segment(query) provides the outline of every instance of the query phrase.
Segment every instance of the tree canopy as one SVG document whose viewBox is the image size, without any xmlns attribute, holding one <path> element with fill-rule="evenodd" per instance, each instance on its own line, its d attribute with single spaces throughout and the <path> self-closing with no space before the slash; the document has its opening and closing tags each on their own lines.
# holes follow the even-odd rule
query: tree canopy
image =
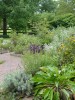
<svg viewBox="0 0 75 100">
<path fill-rule="evenodd" d="M 57 14 L 62 14 L 71 13 L 75 13 L 75 0 L 59 0 L 58 3 Z"/>
<path fill-rule="evenodd" d="M 40 12 L 53 12 L 54 11 L 56 6 L 56 2 L 52 0 L 42 0 L 40 1 L 40 5 L 39 9 L 40 7 Z"/>
<path fill-rule="evenodd" d="M 34 1 L 36 0 L 1 0 L 0 3 L 0 12 L 1 16 L 0 16 L 3 20 L 3 35 L 7 35 L 6 29 L 7 25 L 7 20 L 8 20 L 10 27 L 16 30 L 23 29 L 26 27 L 26 24 L 29 19 L 33 14 L 36 9 L 39 2 L 39 0 Z"/>
</svg>

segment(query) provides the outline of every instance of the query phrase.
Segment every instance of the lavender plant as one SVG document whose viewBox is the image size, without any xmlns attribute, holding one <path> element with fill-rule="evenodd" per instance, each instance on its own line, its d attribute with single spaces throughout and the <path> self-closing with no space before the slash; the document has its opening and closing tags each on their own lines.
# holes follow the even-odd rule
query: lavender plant
<svg viewBox="0 0 75 100">
<path fill-rule="evenodd" d="M 32 94 L 33 85 L 30 79 L 31 77 L 31 75 L 28 75 L 21 71 L 22 72 L 18 71 L 9 75 L 7 75 L 7 77 L 5 79 L 4 87 L 6 92 L 11 93 L 16 97 L 21 97 L 33 95 Z"/>
</svg>

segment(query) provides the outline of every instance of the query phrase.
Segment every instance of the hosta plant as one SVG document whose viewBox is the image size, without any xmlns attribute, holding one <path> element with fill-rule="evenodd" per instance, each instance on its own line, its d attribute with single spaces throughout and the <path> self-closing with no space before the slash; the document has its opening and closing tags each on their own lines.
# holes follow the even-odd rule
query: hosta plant
<svg viewBox="0 0 75 100">
<path fill-rule="evenodd" d="M 72 94 L 75 94 L 75 84 L 74 80 L 71 79 L 75 77 L 75 70 L 73 68 L 69 68 L 65 66 L 66 67 L 63 67 L 60 69 L 56 67 L 52 67 L 48 66 L 50 67 L 41 67 L 41 71 L 38 72 L 33 78 L 33 80 L 35 84 L 35 96 L 34 100 L 72 100 L 73 97 Z"/>
</svg>

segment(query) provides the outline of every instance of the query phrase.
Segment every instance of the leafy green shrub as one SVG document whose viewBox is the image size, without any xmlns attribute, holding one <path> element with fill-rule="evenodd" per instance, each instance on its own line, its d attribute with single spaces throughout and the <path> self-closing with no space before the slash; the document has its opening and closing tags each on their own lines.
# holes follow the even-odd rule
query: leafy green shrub
<svg viewBox="0 0 75 100">
<path fill-rule="evenodd" d="M 42 44 L 47 44 L 51 43 L 54 36 L 54 33 L 53 33 L 49 31 L 46 35 L 46 33 L 41 33 L 37 36 L 41 39 Z"/>
<path fill-rule="evenodd" d="M 43 44 L 47 43 L 47 44 L 51 42 L 53 35 L 53 33 L 51 33 L 48 27 L 49 27 L 49 23 L 48 23 L 47 19 L 42 20 L 44 21 L 39 21 L 41 22 L 37 23 L 36 27 L 38 27 L 36 29 L 38 30 L 36 30 L 38 34 L 36 35 L 41 39 L 42 43 Z"/>
<path fill-rule="evenodd" d="M 25 34 L 26 35 L 21 34 L 20 35 L 16 35 L 15 39 L 14 41 L 14 36 L 11 37 L 11 41 L 12 43 L 11 48 L 13 46 L 14 47 L 13 50 L 15 53 L 19 53 L 23 54 L 24 51 L 25 53 L 26 49 L 28 51 L 30 44 L 35 44 L 40 45 L 41 43 L 41 39 L 38 38 L 38 37 Z"/>
<path fill-rule="evenodd" d="M 30 26 L 32 33 L 33 33 L 39 37 L 41 39 L 42 43 L 42 44 L 47 43 L 47 44 L 51 42 L 53 35 L 53 33 L 51 33 L 49 27 L 50 27 L 49 22 L 49 21 L 53 19 L 54 15 L 46 12 L 47 13 L 38 14 L 34 15 L 33 19 L 32 20 L 29 24 L 30 24 Z"/>
<path fill-rule="evenodd" d="M 49 54 L 44 53 L 46 54 L 38 53 L 34 53 L 36 54 L 31 53 L 27 53 L 27 51 L 23 57 L 23 63 L 26 73 L 30 73 L 34 75 L 36 71 L 37 72 L 39 69 L 39 67 L 44 66 L 46 66 L 50 64 L 51 62 L 50 63 L 50 58 Z"/>
<path fill-rule="evenodd" d="M 10 35 L 11 41 L 11 42 L 15 47 L 17 44 L 18 38 L 21 36 L 15 33 L 17 32 L 13 31 L 12 31 Z"/>
<path fill-rule="evenodd" d="M 19 45 L 30 45 L 30 43 L 35 44 L 40 44 L 41 40 L 37 37 L 33 35 L 21 35 L 17 42 L 17 45 L 19 42 Z"/>
<path fill-rule="evenodd" d="M 38 99 L 43 100 L 62 100 L 60 99 L 65 100 L 72 100 L 71 95 L 72 97 L 72 93 L 75 93 L 75 82 L 71 81 L 71 78 L 75 77 L 75 69 L 71 68 L 68 68 L 68 66 L 64 66 L 60 69 L 56 68 L 58 67 L 53 67 L 47 66 L 49 67 L 43 67 L 39 68 L 42 70 L 38 72 L 37 73 L 33 78 L 34 83 L 36 84 L 35 91 L 35 97 L 36 99 L 34 100 L 40 100 Z"/>
<path fill-rule="evenodd" d="M 31 22 L 29 22 L 28 26 L 30 30 L 31 28 L 31 33 L 35 33 L 33 34 L 37 35 L 41 33 L 43 34 L 48 33 L 48 28 L 50 27 L 49 22 L 50 20 L 51 22 L 54 18 L 54 14 L 53 13 L 43 12 L 44 13 L 35 14 L 32 18 Z"/>
<path fill-rule="evenodd" d="M 0 100 L 5 100 L 3 99 L 8 100 L 16 100 L 14 96 L 15 95 L 13 95 L 10 93 L 0 93 Z"/>
<path fill-rule="evenodd" d="M 66 39 L 66 42 L 60 45 L 58 49 L 58 53 L 61 58 L 62 58 L 61 61 L 62 64 L 73 63 L 75 60 L 75 36 L 70 36 L 70 37 Z"/>
<path fill-rule="evenodd" d="M 4 50 L 9 50 L 11 45 L 11 43 L 10 39 L 1 39 L 0 43 L 0 47 L 1 51 Z"/>
<path fill-rule="evenodd" d="M 51 43 L 47 45 L 47 44 L 44 45 L 45 51 L 49 53 L 50 53 L 50 58 L 51 56 L 53 60 L 53 57 L 56 57 L 57 61 L 58 59 L 57 63 L 59 63 L 55 66 L 59 66 L 60 65 L 61 67 L 62 64 L 73 63 L 75 59 L 75 35 L 74 37 L 75 31 L 74 33 L 75 27 L 66 28 L 62 27 L 58 27 L 60 28 L 54 29 L 52 31 L 54 34 L 54 36 Z"/>
<path fill-rule="evenodd" d="M 23 46 L 18 44 L 18 46 L 17 44 L 14 48 L 14 52 L 17 54 L 23 54 L 23 52 L 25 49 Z"/>
<path fill-rule="evenodd" d="M 12 93 L 12 95 L 14 95 L 16 97 L 29 96 L 32 94 L 32 84 L 30 80 L 31 76 L 32 75 L 27 75 L 23 72 L 18 71 L 18 72 L 13 73 L 9 75 L 5 78 L 4 88 L 7 93 Z M 6 84 L 5 85 L 5 83 L 6 83 Z"/>
<path fill-rule="evenodd" d="M 52 39 L 51 43 L 48 44 L 49 47 L 50 45 L 50 51 L 55 51 L 52 53 L 55 54 L 54 52 L 56 52 L 58 47 L 59 47 L 60 44 L 65 42 L 67 40 L 65 39 L 71 36 L 71 32 L 69 28 L 67 29 L 63 27 L 58 27 L 57 29 L 53 29 L 51 32 L 54 34 Z M 74 31 L 73 27 L 71 30 L 73 31 L 74 33 Z M 70 31 L 70 32 L 69 33 L 69 31 Z M 72 30 L 72 29 L 73 29 L 73 30 Z"/>
<path fill-rule="evenodd" d="M 11 45 L 11 44 L 10 40 L 3 40 L 2 47 L 4 50 L 9 50 Z"/>
<path fill-rule="evenodd" d="M 71 13 L 67 14 L 66 14 L 59 16 L 60 15 L 56 16 L 55 17 L 53 20 L 54 21 L 50 21 L 50 25 L 53 27 L 57 28 L 58 26 L 62 26 L 66 27 L 75 26 L 75 15 Z"/>
<path fill-rule="evenodd" d="M 0 43 L 2 43 L 3 42 L 3 38 L 0 38 Z"/>
<path fill-rule="evenodd" d="M 2 49 L 2 46 L 3 38 L 0 38 L 0 49 Z"/>
</svg>

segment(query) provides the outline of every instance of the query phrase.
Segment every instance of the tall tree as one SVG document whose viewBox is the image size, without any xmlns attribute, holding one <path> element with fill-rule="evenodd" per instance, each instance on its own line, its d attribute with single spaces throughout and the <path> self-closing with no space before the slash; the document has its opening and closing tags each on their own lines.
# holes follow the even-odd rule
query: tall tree
<svg viewBox="0 0 75 100">
<path fill-rule="evenodd" d="M 33 15 L 34 13 L 37 9 L 39 2 L 39 0 L 34 1 L 36 0 L 20 0 L 19 5 L 14 7 L 14 9 L 11 13 L 10 17 L 9 22 L 10 27 L 16 30 L 17 31 L 22 30 L 26 30 L 26 27 L 28 22 Z"/>
<path fill-rule="evenodd" d="M 12 28 L 16 30 L 25 28 L 25 26 L 26 20 L 27 22 L 30 17 L 30 15 L 31 17 L 34 12 L 34 10 L 37 10 L 35 8 L 37 7 L 39 0 L 0 0 L 0 16 L 3 20 L 3 35 L 6 36 L 7 34 L 7 29 L 6 31 L 7 25 L 7 21 L 9 18 L 9 24 L 11 27 Z"/>
<path fill-rule="evenodd" d="M 17 5 L 18 1 L 17 3 L 18 0 L 0 0 L 0 17 L 2 18 L 3 22 L 3 35 L 6 36 L 7 34 L 7 20 L 10 15 L 10 14 L 12 11 L 14 6 Z"/>
</svg>

